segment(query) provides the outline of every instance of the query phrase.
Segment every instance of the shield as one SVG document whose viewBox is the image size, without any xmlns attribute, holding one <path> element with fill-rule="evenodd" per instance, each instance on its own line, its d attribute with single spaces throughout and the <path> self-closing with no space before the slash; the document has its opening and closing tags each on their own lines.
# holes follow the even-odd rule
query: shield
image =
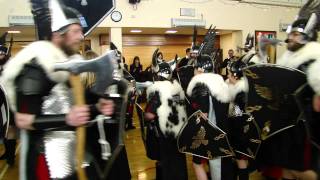
<svg viewBox="0 0 320 180">
<path fill-rule="evenodd" d="M 228 119 L 230 126 L 229 134 L 228 136 L 230 139 L 230 143 L 236 154 L 244 155 L 251 158 L 255 158 L 260 146 L 261 142 L 260 134 L 260 130 L 254 118 L 250 115 L 246 114 L 242 114 L 242 116 L 237 116 L 229 117 Z"/>
<path fill-rule="evenodd" d="M 83 31 L 85 36 L 86 36 L 97 26 L 114 10 L 115 6 L 115 0 L 59 0 L 59 3 L 62 3 L 67 6 L 75 9 L 81 13 L 82 17 L 79 18 L 83 27 Z M 51 38 L 51 20 L 52 18 L 48 9 L 49 0 L 30 0 L 32 7 L 32 12 L 34 16 L 35 23 L 38 31 L 38 38 L 41 40 L 47 40 Z"/>
<path fill-rule="evenodd" d="M 105 118 L 104 123 L 105 134 L 108 134 L 106 138 L 110 144 L 111 148 L 111 156 L 106 160 L 101 161 L 101 154 L 91 154 L 92 158 L 91 157 L 93 168 L 94 168 L 99 179 L 107 179 L 111 169 L 112 169 L 114 162 L 117 161 L 118 157 L 124 155 L 125 151 L 124 146 L 124 132 L 125 126 L 126 114 L 128 99 L 128 82 L 124 79 L 115 79 L 114 84 L 117 84 L 118 90 L 117 94 L 108 94 L 103 96 L 109 99 L 112 99 L 115 105 L 115 109 L 113 117 L 109 119 Z M 93 139 L 92 142 L 95 143 L 99 139 Z M 91 123 L 95 123 L 94 119 Z M 122 160 L 124 158 L 119 158 Z M 96 129 L 93 130 L 97 131 Z M 89 144 L 90 146 L 90 140 Z"/>
<path fill-rule="evenodd" d="M 252 114 L 261 130 L 261 139 L 264 140 L 291 127 L 294 127 L 300 115 L 300 110 L 294 96 L 295 91 L 304 84 L 306 83 L 306 75 L 301 71 L 294 69 L 272 64 L 262 64 L 258 65 L 250 66 L 244 69 L 244 76 L 247 78 L 248 82 L 249 91 L 247 95 L 246 112 Z"/>
<path fill-rule="evenodd" d="M 0 127 L 0 135 L 2 139 L 6 137 L 7 135 L 8 130 L 10 122 L 10 113 L 8 101 L 7 97 L 6 92 L 2 85 L 0 85 L 0 106 L 1 110 Z"/>
<path fill-rule="evenodd" d="M 84 17 L 88 27 L 84 27 L 84 33 L 86 37 L 96 26 L 97 26 L 112 12 L 115 7 L 115 0 L 62 0 L 65 5 L 73 8 L 78 10 L 83 16 Z"/>
<path fill-rule="evenodd" d="M 218 127 L 209 121 L 205 115 L 201 111 L 197 111 L 189 117 L 188 121 L 184 125 L 180 131 L 178 137 L 178 148 L 180 152 L 190 154 L 204 158 L 209 159 L 214 159 L 220 157 L 225 157 L 234 156 L 234 153 L 229 143 L 228 139 L 227 134 Z"/>
</svg>

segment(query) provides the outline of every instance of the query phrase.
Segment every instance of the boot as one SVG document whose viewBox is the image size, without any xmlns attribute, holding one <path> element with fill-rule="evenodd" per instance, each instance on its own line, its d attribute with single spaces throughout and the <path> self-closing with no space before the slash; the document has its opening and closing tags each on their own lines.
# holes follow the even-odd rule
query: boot
<svg viewBox="0 0 320 180">
<path fill-rule="evenodd" d="M 16 139 L 8 139 L 7 142 L 7 146 L 5 147 L 6 149 L 6 157 L 7 163 L 9 166 L 13 166 L 15 161 L 15 151 L 16 143 Z"/>
<path fill-rule="evenodd" d="M 8 147 L 7 143 L 7 139 L 5 139 L 3 140 L 4 146 L 4 153 L 0 156 L 0 160 L 5 160 L 7 157 L 7 145 Z"/>
<path fill-rule="evenodd" d="M 126 118 L 127 123 L 126 130 L 136 129 L 135 125 L 134 127 L 133 124 L 132 114 L 131 113 L 127 113 Z"/>
</svg>

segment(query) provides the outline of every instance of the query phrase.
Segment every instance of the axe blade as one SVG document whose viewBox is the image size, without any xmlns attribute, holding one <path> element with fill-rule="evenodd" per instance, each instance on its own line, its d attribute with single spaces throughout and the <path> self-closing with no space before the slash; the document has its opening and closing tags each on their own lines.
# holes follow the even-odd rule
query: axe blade
<svg viewBox="0 0 320 180">
<path fill-rule="evenodd" d="M 92 89 L 93 92 L 100 95 L 103 95 L 106 89 L 113 81 L 113 75 L 115 64 L 119 58 L 116 51 L 114 50 L 110 50 L 112 51 L 108 51 L 103 55 L 98 57 L 90 60 L 77 59 L 73 59 L 65 62 L 55 64 L 54 69 L 56 71 L 67 71 L 72 73 L 73 74 L 79 74 L 85 72 L 90 72 L 94 73 L 96 77 L 96 81 Z"/>
</svg>

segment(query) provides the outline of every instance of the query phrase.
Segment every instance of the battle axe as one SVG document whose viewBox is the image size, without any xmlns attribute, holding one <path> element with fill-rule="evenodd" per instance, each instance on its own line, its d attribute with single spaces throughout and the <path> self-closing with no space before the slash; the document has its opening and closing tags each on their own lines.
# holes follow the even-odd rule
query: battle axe
<svg viewBox="0 0 320 180">
<path fill-rule="evenodd" d="M 116 51 L 112 50 L 107 52 L 103 55 L 97 58 L 89 60 L 71 60 L 64 62 L 55 64 L 54 71 L 67 71 L 71 73 L 70 78 L 70 84 L 71 82 L 75 103 L 77 105 L 85 105 L 84 95 L 84 91 L 83 87 L 81 83 L 79 74 L 83 72 L 91 72 L 95 73 L 96 81 L 92 89 L 93 92 L 99 95 L 103 95 L 107 87 L 111 84 L 113 80 L 114 62 L 118 62 L 115 60 L 119 57 Z M 84 160 L 85 138 L 86 134 L 85 128 L 83 125 L 82 127 L 78 127 L 76 131 L 77 137 L 76 155 L 77 161 L 76 170 L 77 168 L 78 178 L 81 180 L 87 179 L 85 173 L 84 168 L 80 165 L 82 165 Z"/>
</svg>

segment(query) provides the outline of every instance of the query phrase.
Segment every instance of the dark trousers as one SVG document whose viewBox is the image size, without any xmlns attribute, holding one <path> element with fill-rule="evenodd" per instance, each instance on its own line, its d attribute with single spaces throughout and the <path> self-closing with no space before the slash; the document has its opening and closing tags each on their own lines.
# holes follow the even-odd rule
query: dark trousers
<svg viewBox="0 0 320 180">
<path fill-rule="evenodd" d="M 161 167 L 160 169 L 161 175 L 162 180 L 187 180 L 188 178 L 186 159 L 185 154 L 179 152 L 177 148 L 176 141 L 176 140 L 163 139 L 162 141 L 161 139 L 160 152 L 160 158 L 159 162 Z"/>
</svg>

